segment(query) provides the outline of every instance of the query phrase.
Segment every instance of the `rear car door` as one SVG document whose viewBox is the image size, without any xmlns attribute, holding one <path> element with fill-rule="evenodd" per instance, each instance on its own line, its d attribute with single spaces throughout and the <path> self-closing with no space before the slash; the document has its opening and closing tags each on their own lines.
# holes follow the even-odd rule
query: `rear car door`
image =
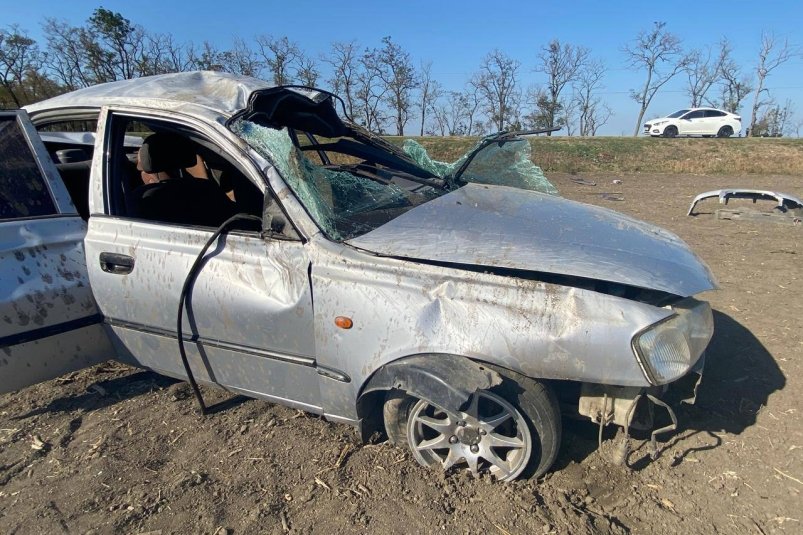
<svg viewBox="0 0 803 535">
<path fill-rule="evenodd" d="M 702 133 L 709 135 L 716 135 L 721 127 L 725 125 L 725 113 L 717 110 L 705 110 L 705 131 Z"/>
<path fill-rule="evenodd" d="M 113 349 L 101 323 L 101 318 L 90 288 L 83 243 L 87 227 L 79 215 L 45 147 L 24 111 L 2 111 L 0 115 L 0 393 L 8 392 L 113 358 Z"/>
</svg>

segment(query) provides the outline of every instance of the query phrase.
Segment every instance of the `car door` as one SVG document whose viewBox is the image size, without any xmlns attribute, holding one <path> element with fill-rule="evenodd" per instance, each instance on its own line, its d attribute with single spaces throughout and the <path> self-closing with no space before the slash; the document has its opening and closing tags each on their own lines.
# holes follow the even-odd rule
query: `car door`
<svg viewBox="0 0 803 535">
<path fill-rule="evenodd" d="M 115 354 L 101 323 L 101 318 L 90 288 L 83 243 L 87 225 L 79 216 L 60 177 L 43 144 L 24 111 L 2 111 L 0 115 L 0 242 L 0 382 L 0 392 L 8 392 L 113 358 Z"/>
<path fill-rule="evenodd" d="M 705 130 L 703 133 L 707 135 L 716 135 L 722 126 L 726 125 L 725 118 L 725 113 L 718 110 L 706 110 L 705 115 Z"/>
<path fill-rule="evenodd" d="M 705 117 L 705 112 L 702 110 L 696 110 L 685 115 L 679 122 L 679 134 L 684 135 L 698 135 L 704 132 L 703 131 Z"/>
<path fill-rule="evenodd" d="M 193 375 L 200 382 L 218 384 L 230 390 L 283 403 L 314 412 L 321 412 L 313 333 L 312 298 L 308 275 L 310 263 L 302 240 L 250 231 L 232 231 L 213 244 L 189 293 L 182 326 L 185 337 L 185 346 Z M 216 229 L 188 223 L 171 223 L 140 217 L 120 203 L 119 195 L 132 197 L 141 185 L 133 188 L 121 157 L 124 132 L 145 127 L 130 127 L 133 121 L 151 128 L 194 137 L 240 167 L 255 188 L 260 180 L 259 172 L 216 128 L 185 117 L 120 108 L 101 112 L 99 136 L 95 152 L 104 161 L 93 161 L 91 216 L 86 244 L 93 290 L 122 359 L 170 376 L 186 378 L 177 343 L 177 316 L 180 294 L 191 266 Z M 260 214 L 265 186 L 258 192 Z"/>
</svg>

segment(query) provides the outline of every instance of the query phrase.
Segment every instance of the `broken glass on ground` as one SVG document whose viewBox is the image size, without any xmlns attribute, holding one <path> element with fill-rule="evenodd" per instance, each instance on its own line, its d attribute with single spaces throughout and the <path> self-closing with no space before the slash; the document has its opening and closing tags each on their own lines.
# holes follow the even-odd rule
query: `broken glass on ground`
<svg viewBox="0 0 803 535">
<path fill-rule="evenodd" d="M 453 163 L 438 161 L 431 158 L 424 147 L 412 139 L 405 140 L 403 150 L 421 167 L 450 182 L 462 181 L 486 184 L 509 186 L 558 196 L 558 190 L 545 176 L 542 170 L 531 161 L 531 146 L 528 140 L 523 138 L 488 143 L 489 138 L 483 138 L 469 152 Z M 469 159 L 473 153 L 473 158 Z"/>
</svg>

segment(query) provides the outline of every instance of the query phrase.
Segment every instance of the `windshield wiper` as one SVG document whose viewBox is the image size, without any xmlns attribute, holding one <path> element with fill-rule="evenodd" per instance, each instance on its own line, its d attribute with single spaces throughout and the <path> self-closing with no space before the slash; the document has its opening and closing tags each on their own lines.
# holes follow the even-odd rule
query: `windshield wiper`
<svg viewBox="0 0 803 535">
<path fill-rule="evenodd" d="M 471 151 L 465 156 L 465 160 L 460 166 L 447 180 L 452 183 L 459 183 L 462 175 L 469 166 L 476 155 L 486 148 L 496 143 L 500 147 L 504 144 L 513 141 L 521 140 L 521 136 L 549 133 L 560 130 L 562 127 L 547 128 L 528 130 L 506 131 L 501 131 L 485 138 Z"/>
</svg>

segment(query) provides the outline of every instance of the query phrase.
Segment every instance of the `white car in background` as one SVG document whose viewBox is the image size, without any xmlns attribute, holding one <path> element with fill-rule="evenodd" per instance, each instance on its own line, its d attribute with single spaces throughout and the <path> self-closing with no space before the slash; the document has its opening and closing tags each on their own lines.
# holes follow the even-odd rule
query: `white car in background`
<svg viewBox="0 0 803 535">
<path fill-rule="evenodd" d="M 729 137 L 741 131 L 741 117 L 729 112 L 712 108 L 690 108 L 680 110 L 665 117 L 654 119 L 644 124 L 644 131 L 645 135 L 668 137 L 699 135 L 705 137 Z"/>
</svg>

